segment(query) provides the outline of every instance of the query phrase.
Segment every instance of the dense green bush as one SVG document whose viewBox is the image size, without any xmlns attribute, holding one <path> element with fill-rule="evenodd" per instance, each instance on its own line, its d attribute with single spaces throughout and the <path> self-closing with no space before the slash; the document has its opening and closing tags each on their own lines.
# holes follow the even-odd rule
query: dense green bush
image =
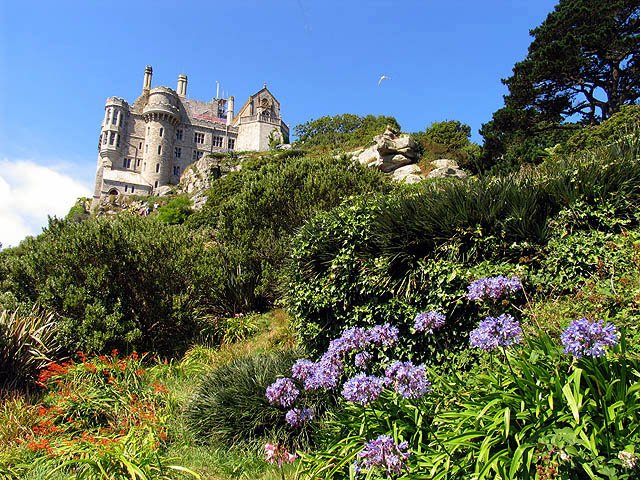
<svg viewBox="0 0 640 480">
<path fill-rule="evenodd" d="M 326 150 L 355 148 L 364 146 L 370 143 L 375 136 L 383 133 L 388 124 L 395 129 L 400 130 L 399 124 L 394 117 L 368 115 L 364 117 L 352 114 L 343 114 L 330 117 L 326 116 L 297 125 L 294 130 L 298 143 L 306 148 L 313 147 L 319 147 Z"/>
<path fill-rule="evenodd" d="M 426 163 L 437 159 L 444 158 L 456 160 L 462 168 L 469 169 L 475 171 L 479 170 L 476 165 L 481 153 L 480 146 L 470 141 L 471 130 L 469 126 L 458 121 L 450 120 L 449 121 L 435 122 L 430 125 L 424 132 L 419 132 L 412 135 L 421 147 L 422 155 L 421 163 L 426 167 Z"/>
<path fill-rule="evenodd" d="M 637 129 L 640 128 L 640 105 L 622 105 L 619 111 L 603 122 L 598 125 L 583 128 L 569 138 L 563 148 L 565 151 L 572 151 L 590 149 L 608 145 L 628 135 L 634 134 Z"/>
<path fill-rule="evenodd" d="M 43 235 L 23 241 L 18 247 L 0 252 L 0 291 L 5 292 L 4 298 L 28 304 L 37 303 L 58 315 L 56 330 L 58 340 L 68 354 L 76 351 L 97 352 L 118 348 L 124 351 L 154 351 L 161 355 L 169 355 L 183 350 L 198 332 L 204 319 L 211 314 L 232 314 L 250 302 L 254 286 L 251 276 L 243 276 L 238 256 L 232 251 L 214 246 L 206 232 L 192 232 L 181 226 L 168 226 L 149 218 L 122 215 L 113 220 L 95 219 L 79 223 L 52 220 Z"/>
<path fill-rule="evenodd" d="M 638 223 L 636 214 L 640 199 L 640 142 L 630 142 L 588 157 L 557 159 L 528 172 L 500 177 L 488 177 L 460 182 L 435 182 L 397 191 L 387 196 L 371 197 L 317 216 L 303 227 L 295 239 L 286 300 L 305 346 L 317 353 L 346 326 L 392 322 L 407 331 L 410 320 L 418 311 L 446 303 L 452 320 L 446 339 L 437 339 L 435 348 L 459 346 L 469 328 L 466 307 L 457 304 L 468 281 L 486 274 L 516 273 L 532 280 L 544 293 L 552 286 L 546 283 L 554 274 L 554 259 L 544 262 L 545 255 L 551 255 L 560 238 L 546 250 L 549 240 L 562 235 L 552 224 L 562 210 L 570 209 L 575 230 L 600 229 L 604 234 L 617 233 Z M 418 345 L 415 349 L 420 357 L 431 356 L 435 351 Z M 596 210 L 600 205 L 607 211 L 588 216 L 586 206 Z M 549 273 L 539 276 L 540 263 Z M 608 224 L 606 216 L 619 219 Z"/>
<path fill-rule="evenodd" d="M 186 223 L 192 227 L 209 226 L 215 228 L 217 241 L 239 253 L 244 265 L 241 275 L 251 272 L 257 276 L 255 296 L 264 301 L 256 304 L 257 309 L 275 300 L 279 272 L 290 251 L 290 237 L 303 223 L 317 212 L 330 209 L 353 195 L 391 190 L 391 185 L 384 175 L 379 172 L 356 165 L 345 159 L 306 157 L 298 158 L 294 155 L 286 158 L 263 158 L 246 162 L 240 172 L 233 172 L 214 183 L 208 195 L 207 203 L 201 211 L 192 215 Z M 281 151 L 288 155 L 293 151 Z"/>
<path fill-rule="evenodd" d="M 283 409 L 270 405 L 265 395 L 265 390 L 277 377 L 288 375 L 293 361 L 297 356 L 295 351 L 285 351 L 241 357 L 215 369 L 205 376 L 193 397 L 186 408 L 185 415 L 187 423 L 194 436 L 204 442 L 212 442 L 228 448 L 242 446 L 249 446 L 263 448 L 266 441 L 283 442 L 296 448 L 310 446 L 312 431 L 309 427 L 294 431 L 285 421 Z"/>
<path fill-rule="evenodd" d="M 189 198 L 180 196 L 169 201 L 158 209 L 158 218 L 161 222 L 169 224 L 182 224 L 193 212 L 191 208 L 191 202 Z"/>
</svg>

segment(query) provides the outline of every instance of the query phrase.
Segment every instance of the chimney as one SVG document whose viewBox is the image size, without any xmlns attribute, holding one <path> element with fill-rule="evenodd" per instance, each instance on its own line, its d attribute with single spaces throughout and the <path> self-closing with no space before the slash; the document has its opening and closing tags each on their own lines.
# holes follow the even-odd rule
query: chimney
<svg viewBox="0 0 640 480">
<path fill-rule="evenodd" d="M 187 90 L 187 77 L 185 74 L 181 74 L 178 76 L 177 91 L 178 95 L 184 97 L 186 96 Z"/>
<path fill-rule="evenodd" d="M 227 125 L 231 125 L 232 122 L 234 117 L 234 98 L 235 97 L 231 96 L 228 98 L 227 111 L 227 117 L 226 121 Z"/>
<path fill-rule="evenodd" d="M 151 66 L 147 65 L 145 69 L 144 76 L 143 88 L 143 92 L 147 92 L 149 91 L 151 87 L 152 73 L 153 71 Z"/>
</svg>

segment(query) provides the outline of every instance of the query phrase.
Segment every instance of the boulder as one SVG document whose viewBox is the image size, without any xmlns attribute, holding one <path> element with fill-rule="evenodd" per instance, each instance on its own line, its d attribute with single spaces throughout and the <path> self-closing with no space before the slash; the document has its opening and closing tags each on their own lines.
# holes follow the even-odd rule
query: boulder
<svg viewBox="0 0 640 480">
<path fill-rule="evenodd" d="M 420 167 L 415 164 L 411 164 L 396 169 L 392 175 L 392 180 L 397 182 L 412 183 L 417 183 L 421 181 L 424 177 L 420 175 L 421 171 Z"/>
<path fill-rule="evenodd" d="M 459 167 L 458 163 L 456 161 L 448 159 L 438 159 L 431 162 L 431 164 L 436 168 L 454 168 L 458 169 Z"/>
<path fill-rule="evenodd" d="M 444 167 L 440 167 L 442 168 L 437 168 L 431 171 L 427 176 L 427 178 L 454 178 L 463 179 L 468 177 L 467 173 L 462 170 L 458 168 Z"/>
<path fill-rule="evenodd" d="M 394 171 L 399 168 L 412 163 L 411 159 L 401 154 L 393 154 L 382 157 L 382 164 L 378 167 L 381 171 L 385 173 L 389 173 Z"/>
<path fill-rule="evenodd" d="M 415 140 L 407 134 L 401 135 L 390 127 L 387 127 L 386 131 L 381 135 L 377 135 L 373 140 L 373 144 L 366 148 L 357 150 L 351 153 L 352 158 L 361 164 L 372 168 L 376 168 L 385 173 L 391 173 L 397 169 L 406 165 L 414 163 L 418 157 Z"/>
</svg>

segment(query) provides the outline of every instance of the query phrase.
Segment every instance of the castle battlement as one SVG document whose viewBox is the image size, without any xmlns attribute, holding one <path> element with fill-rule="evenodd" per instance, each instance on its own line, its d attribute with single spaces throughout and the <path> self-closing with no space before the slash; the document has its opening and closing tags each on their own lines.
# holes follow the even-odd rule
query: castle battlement
<svg viewBox="0 0 640 480">
<path fill-rule="evenodd" d="M 190 164 L 210 153 L 253 150 L 260 151 L 269 149 L 269 139 L 276 135 L 283 139 L 289 138 L 289 129 L 281 118 L 279 103 L 265 85 L 245 102 L 235 116 L 234 111 L 234 97 L 224 98 L 214 98 L 210 101 L 187 99 L 187 75 L 179 74 L 176 90 L 165 86 L 151 87 L 153 69 L 147 65 L 144 73 L 142 93 L 131 105 L 123 98 L 112 96 L 107 99 L 99 138 L 94 207 L 102 197 L 113 195 L 143 195 L 152 194 L 161 187 L 178 184 L 181 175 Z"/>
</svg>

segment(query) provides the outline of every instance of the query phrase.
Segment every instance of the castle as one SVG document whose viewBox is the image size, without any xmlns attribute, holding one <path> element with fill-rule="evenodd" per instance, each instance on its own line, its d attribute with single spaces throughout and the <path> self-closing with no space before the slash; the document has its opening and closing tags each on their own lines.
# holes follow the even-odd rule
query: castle
<svg viewBox="0 0 640 480">
<path fill-rule="evenodd" d="M 213 99 L 207 102 L 187 98 L 187 75 L 178 75 L 177 90 L 162 86 L 151 88 L 152 66 L 146 66 L 141 94 L 131 106 L 123 98 L 113 97 L 107 98 L 98 147 L 97 171 L 93 205 L 97 205 L 101 198 L 112 195 L 148 195 L 158 191 L 160 187 L 178 184 L 181 175 L 188 166 L 209 153 L 252 150 L 267 150 L 273 138 L 288 142 L 289 130 L 280 115 L 280 104 L 265 86 L 249 98 L 235 116 L 234 111 L 234 97 Z"/>
</svg>

